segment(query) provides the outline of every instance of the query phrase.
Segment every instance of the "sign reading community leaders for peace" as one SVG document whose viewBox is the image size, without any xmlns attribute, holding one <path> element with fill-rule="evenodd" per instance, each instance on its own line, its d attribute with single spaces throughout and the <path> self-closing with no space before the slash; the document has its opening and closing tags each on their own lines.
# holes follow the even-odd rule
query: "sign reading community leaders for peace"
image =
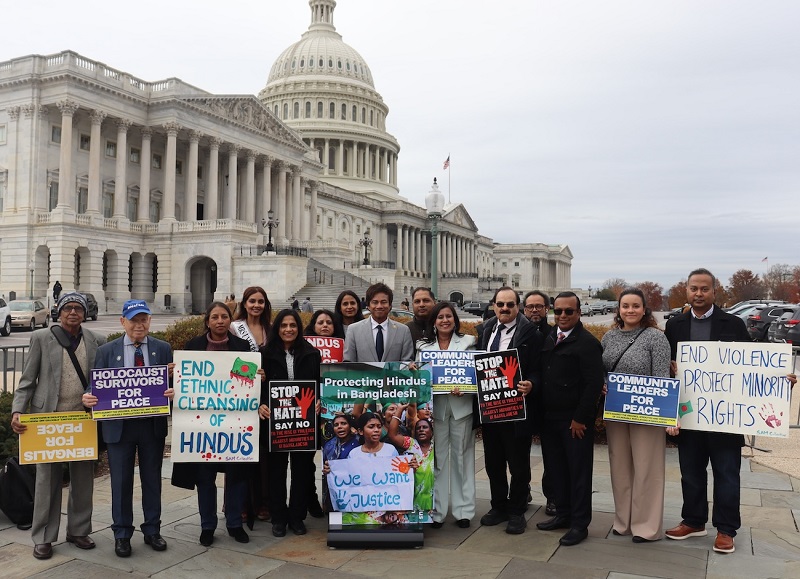
<svg viewBox="0 0 800 579">
<path fill-rule="evenodd" d="M 269 386 L 270 428 L 269 451 L 301 451 L 305 450 L 316 451 L 317 415 L 315 411 L 316 393 L 316 381 L 270 381 Z"/>
<path fill-rule="evenodd" d="M 475 370 L 474 351 L 424 350 L 419 352 L 420 362 L 424 364 L 429 364 L 433 394 L 447 394 L 457 387 L 461 393 L 477 393 L 477 379 Z"/>
<path fill-rule="evenodd" d="M 516 348 L 511 350 L 482 353 L 474 355 L 478 389 L 478 400 L 481 423 L 488 423 L 521 420 L 526 419 L 526 405 L 525 398 L 516 387 L 522 378 Z"/>
<path fill-rule="evenodd" d="M 409 511 L 413 509 L 414 487 L 414 474 L 408 463 L 410 456 L 398 456 L 394 457 L 372 457 L 360 459 L 329 460 L 330 472 L 327 476 L 328 487 L 330 491 L 331 503 L 335 511 L 357 513 L 395 511 Z M 353 452 L 361 452 L 357 447 Z"/>
<path fill-rule="evenodd" d="M 259 424 L 258 409 L 261 392 L 261 378 L 257 373 L 261 360 L 260 353 L 248 352 L 176 351 L 174 357 L 173 385 L 174 389 L 172 428 L 172 462 L 258 462 L 259 446 Z"/>
<path fill-rule="evenodd" d="M 607 392 L 603 416 L 607 420 L 647 425 L 676 426 L 679 390 L 680 382 L 676 379 L 615 373 L 609 373 L 607 379 Z"/>
<path fill-rule="evenodd" d="M 343 360 L 344 346 L 344 339 L 340 338 L 317 336 L 306 336 L 305 339 L 313 346 L 321 352 L 322 363 L 328 364 L 341 362 Z"/>
<path fill-rule="evenodd" d="M 678 411 L 680 426 L 687 429 L 787 438 L 789 433 L 791 387 L 787 375 L 792 372 L 793 364 L 790 344 L 776 344 L 727 342 L 692 342 L 678 343 L 676 358 L 678 369 L 676 377 L 681 382 Z"/>
<path fill-rule="evenodd" d="M 96 460 L 98 456 L 97 424 L 87 412 L 62 412 L 20 415 L 20 422 L 28 427 L 19 437 L 19 454 L 20 464 L 54 463 L 87 460 Z"/>
<path fill-rule="evenodd" d="M 103 420 L 150 416 L 168 415 L 170 413 L 169 402 L 164 393 L 169 387 L 168 366 L 143 366 L 137 367 L 92 369 L 89 376 L 92 392 L 98 399 L 97 405 L 91 409 L 94 420 Z"/>
</svg>

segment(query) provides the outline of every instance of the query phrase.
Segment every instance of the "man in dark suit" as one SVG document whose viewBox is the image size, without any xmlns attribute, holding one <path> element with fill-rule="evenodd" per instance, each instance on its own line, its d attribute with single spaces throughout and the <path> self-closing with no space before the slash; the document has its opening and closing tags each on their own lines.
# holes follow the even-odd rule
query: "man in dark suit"
<svg viewBox="0 0 800 579">
<path fill-rule="evenodd" d="M 561 545 L 568 546 L 578 544 L 588 536 L 588 527 L 592 516 L 591 505 L 594 427 L 598 399 L 601 393 L 605 374 L 602 358 L 602 348 L 598 340 L 581 325 L 580 318 L 580 299 L 572 292 L 562 292 L 555 298 L 554 307 L 556 326 L 546 337 L 542 353 L 542 387 L 540 395 L 543 417 L 541 436 L 543 460 L 554 495 L 556 514 L 553 518 L 536 524 L 540 530 L 569 529 L 559 540 Z"/>
<path fill-rule="evenodd" d="M 484 456 L 486 472 L 490 482 L 491 508 L 481 519 L 481 525 L 492 526 L 507 520 L 506 532 L 510 534 L 523 534 L 527 525 L 525 517 L 531 475 L 530 460 L 531 437 L 534 431 L 534 415 L 530 393 L 539 380 L 539 365 L 542 337 L 536 328 L 519 312 L 519 297 L 515 290 L 509 287 L 501 287 L 494 295 L 496 317 L 487 321 L 479 345 L 479 350 L 498 351 L 517 348 L 522 378 L 517 388 L 528 400 L 526 420 L 484 424 L 483 431 Z M 510 484 L 506 473 L 510 472 Z"/>
<path fill-rule="evenodd" d="M 408 327 L 389 318 L 394 292 L 384 283 L 375 283 L 367 289 L 366 297 L 371 316 L 347 327 L 344 355 L 344 362 L 371 362 L 392 361 L 411 362 L 414 357 L 414 348 Z"/>
<path fill-rule="evenodd" d="M 130 540 L 133 534 L 133 490 L 134 460 L 138 452 L 144 521 L 141 527 L 144 537 L 144 542 L 157 551 L 164 551 L 168 546 L 160 534 L 161 498 L 161 472 L 165 438 L 167 434 L 167 418 L 159 416 L 104 421 L 102 429 L 103 439 L 107 443 L 112 492 L 112 527 L 115 538 L 115 553 L 121 557 L 128 557 L 131 553 Z M 126 334 L 98 349 L 96 368 L 113 368 L 167 365 L 172 368 L 172 352 L 169 343 L 148 336 L 152 314 L 143 300 L 128 300 L 123 306 L 121 322 Z M 86 393 L 83 399 L 87 408 L 96 405 L 97 397 Z M 171 395 L 171 389 L 167 389 L 164 395 Z"/>
</svg>

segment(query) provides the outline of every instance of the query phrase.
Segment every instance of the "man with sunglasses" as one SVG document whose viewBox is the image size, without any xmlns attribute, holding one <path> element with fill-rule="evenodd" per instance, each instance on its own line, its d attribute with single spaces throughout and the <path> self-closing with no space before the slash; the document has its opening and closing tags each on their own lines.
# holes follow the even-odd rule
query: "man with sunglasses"
<svg viewBox="0 0 800 579">
<path fill-rule="evenodd" d="M 541 427 L 541 440 L 544 465 L 553 490 L 556 513 L 551 519 L 536 524 L 540 530 L 569 529 L 558 541 L 565 546 L 577 545 L 587 537 L 592 514 L 591 507 L 594 425 L 598 401 L 604 381 L 604 369 L 600 342 L 584 328 L 580 320 L 580 299 L 572 292 L 561 292 L 554 300 L 554 310 L 556 326 L 545 338 L 542 354 L 542 386 L 539 399 L 543 416 Z"/>
<path fill-rule="evenodd" d="M 531 437 L 534 432 L 534 414 L 529 402 L 526 420 L 483 424 L 483 437 L 485 468 L 490 481 L 491 508 L 481 519 L 481 525 L 492 526 L 508 520 L 506 532 L 510 534 L 523 534 L 527 524 L 524 515 L 527 508 L 527 500 L 531 475 L 530 460 Z M 489 351 L 517 350 L 522 378 L 517 387 L 528 401 L 532 400 L 531 391 L 539 381 L 539 364 L 543 338 L 540 332 L 520 311 L 519 295 L 511 287 L 502 287 L 494 294 L 495 317 L 487 321 L 479 343 L 479 349 Z M 506 474 L 507 469 L 510 474 L 510 484 Z"/>
</svg>

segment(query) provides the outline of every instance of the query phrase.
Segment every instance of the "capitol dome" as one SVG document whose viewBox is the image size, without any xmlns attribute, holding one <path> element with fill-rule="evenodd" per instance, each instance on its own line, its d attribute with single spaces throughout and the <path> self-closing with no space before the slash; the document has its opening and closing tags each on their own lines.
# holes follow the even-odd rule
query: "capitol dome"
<svg viewBox="0 0 800 579">
<path fill-rule="evenodd" d="M 395 138 L 386 131 L 388 108 L 376 90 L 370 69 L 361 55 L 342 40 L 332 23 L 336 0 L 309 0 L 311 11 L 311 24 L 300 40 L 284 50 L 271 67 L 266 86 L 259 94 L 259 98 L 276 116 L 301 135 L 306 144 L 318 152 L 318 158 L 324 167 L 321 179 L 335 185 L 382 200 L 397 198 L 397 155 L 400 147 Z"/>
</svg>

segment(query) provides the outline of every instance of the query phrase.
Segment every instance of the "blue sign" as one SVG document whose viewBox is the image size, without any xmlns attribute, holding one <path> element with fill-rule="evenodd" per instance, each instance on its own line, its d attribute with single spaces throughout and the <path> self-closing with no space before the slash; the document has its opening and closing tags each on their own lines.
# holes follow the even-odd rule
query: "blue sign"
<svg viewBox="0 0 800 579">
<path fill-rule="evenodd" d="M 430 364 L 429 368 L 431 372 L 431 383 L 433 394 L 447 394 L 457 387 L 463 393 L 477 393 L 477 381 L 474 358 L 475 351 L 424 350 L 419 352 L 420 362 Z"/>
<path fill-rule="evenodd" d="M 615 373 L 610 373 L 607 378 L 607 392 L 603 416 L 605 420 L 660 426 L 677 426 L 678 402 L 680 390 L 680 381 L 676 379 Z"/>
</svg>

